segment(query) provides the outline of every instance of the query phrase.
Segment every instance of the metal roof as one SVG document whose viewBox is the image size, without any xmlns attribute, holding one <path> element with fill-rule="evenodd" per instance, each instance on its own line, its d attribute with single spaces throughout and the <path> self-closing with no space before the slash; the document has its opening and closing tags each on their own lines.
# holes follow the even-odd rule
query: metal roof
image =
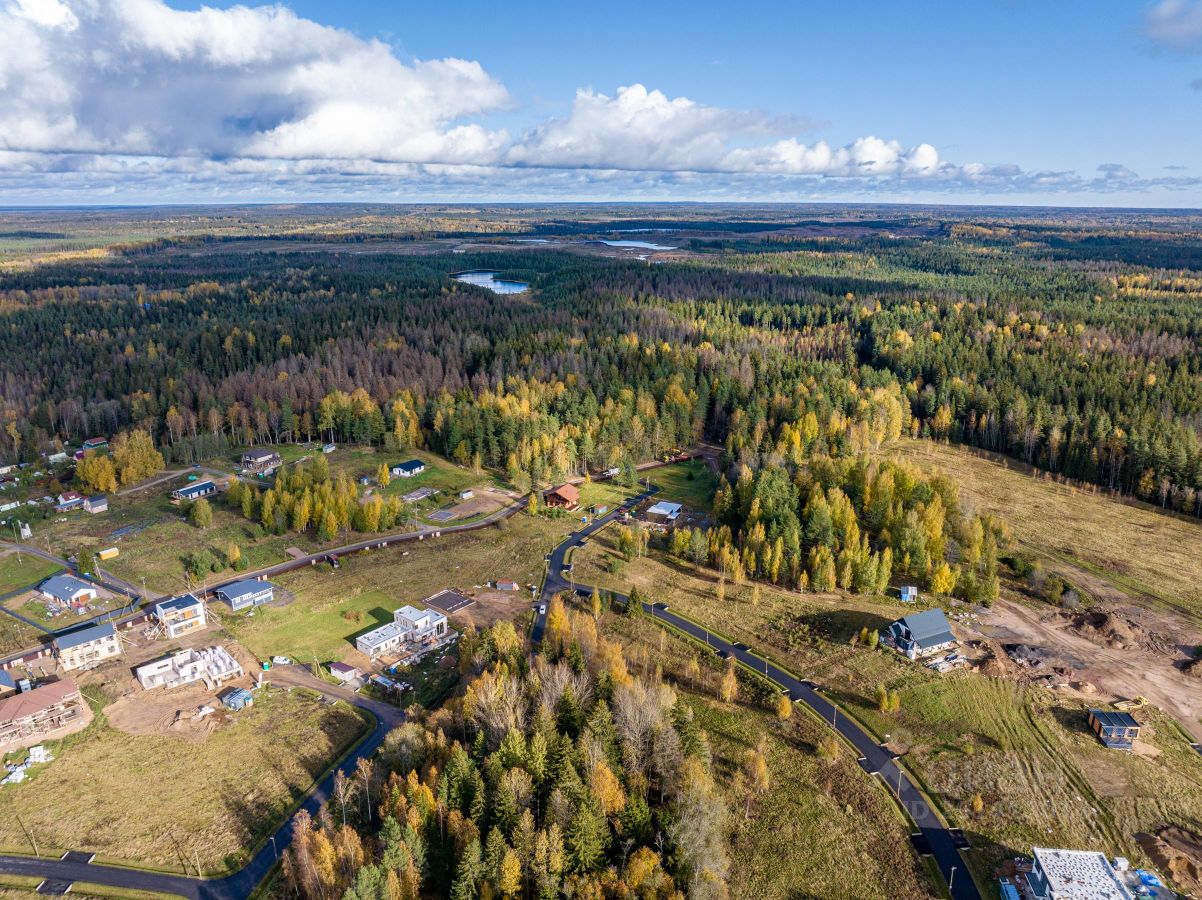
<svg viewBox="0 0 1202 900">
<path fill-rule="evenodd" d="M 69 649 L 115 635 L 115 629 L 111 621 L 101 624 L 89 626 L 56 636 L 53 643 L 59 651 Z"/>
<path fill-rule="evenodd" d="M 254 579 L 243 579 L 217 588 L 216 592 L 223 595 L 229 599 L 238 599 L 260 593 L 265 590 L 273 590 L 274 586 L 271 582 Z"/>
<path fill-rule="evenodd" d="M 418 470 L 425 467 L 425 463 L 417 459 L 412 459 L 402 463 L 394 464 L 392 467 L 393 470 L 398 470 L 409 472 Z"/>
<path fill-rule="evenodd" d="M 678 515 L 682 508 L 682 504 L 665 501 L 661 501 L 649 508 L 648 513 L 655 515 L 661 515 L 669 517 Z"/>
<path fill-rule="evenodd" d="M 201 604 L 200 600 L 192 594 L 184 594 L 156 604 L 156 611 L 160 613 L 168 611 L 184 610 Z"/>
<path fill-rule="evenodd" d="M 1098 709 L 1090 709 L 1090 715 L 1103 726 L 1123 728 L 1140 728 L 1139 724 L 1135 718 L 1128 713 L 1117 711 L 1109 711 Z"/>
<path fill-rule="evenodd" d="M 191 484 L 177 490 L 176 493 L 183 495 L 187 495 L 194 494 L 202 490 L 216 490 L 215 486 L 211 480 L 203 480 Z"/>
<path fill-rule="evenodd" d="M 95 593 L 97 589 L 92 585 L 72 575 L 58 574 L 47 579 L 39 586 L 39 590 L 54 597 L 62 602 L 70 602 L 79 591 L 86 590 Z"/>
<path fill-rule="evenodd" d="M 955 640 L 945 615 L 941 609 L 933 608 L 904 617 L 895 624 L 900 624 L 909 634 L 911 639 L 921 647 L 932 646 L 949 641 Z"/>
</svg>

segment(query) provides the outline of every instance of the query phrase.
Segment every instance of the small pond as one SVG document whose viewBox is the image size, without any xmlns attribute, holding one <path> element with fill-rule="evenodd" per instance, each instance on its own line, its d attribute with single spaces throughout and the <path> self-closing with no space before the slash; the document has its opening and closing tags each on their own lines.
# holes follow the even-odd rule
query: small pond
<svg viewBox="0 0 1202 900">
<path fill-rule="evenodd" d="M 486 288 L 498 294 L 516 294 L 526 292 L 529 288 L 529 284 L 524 282 L 499 279 L 496 278 L 497 272 L 493 271 L 470 271 L 456 274 L 452 276 L 455 280 Z"/>
</svg>

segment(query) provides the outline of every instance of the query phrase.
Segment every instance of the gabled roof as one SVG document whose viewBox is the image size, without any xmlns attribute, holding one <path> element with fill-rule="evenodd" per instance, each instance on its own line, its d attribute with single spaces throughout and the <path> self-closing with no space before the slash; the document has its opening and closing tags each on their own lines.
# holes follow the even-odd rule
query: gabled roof
<svg viewBox="0 0 1202 900">
<path fill-rule="evenodd" d="M 579 491 L 577 487 L 571 484 L 565 483 L 554 488 L 548 492 L 548 495 L 554 495 L 573 503 L 578 502 L 579 498 Z"/>
<path fill-rule="evenodd" d="M 661 501 L 649 508 L 648 513 L 654 515 L 659 515 L 667 517 L 673 517 L 679 514 L 682 508 L 682 504 L 666 501 Z"/>
<path fill-rule="evenodd" d="M 67 679 L 62 679 L 13 696 L 0 701 L 0 722 L 12 722 L 35 714 L 51 707 L 71 695 L 78 692 L 78 688 L 74 681 Z"/>
<path fill-rule="evenodd" d="M 418 459 L 413 459 L 400 463 L 394 464 L 392 467 L 393 470 L 400 470 L 406 472 L 412 472 L 425 467 L 425 463 Z"/>
<path fill-rule="evenodd" d="M 115 635 L 115 629 L 111 621 L 101 624 L 93 625 L 78 629 L 55 637 L 54 644 L 59 651 L 70 649 Z"/>
<path fill-rule="evenodd" d="M 243 579 L 217 588 L 216 592 L 230 599 L 236 599 L 257 594 L 265 590 L 274 590 L 274 585 L 267 581 L 252 579 Z"/>
<path fill-rule="evenodd" d="M 1123 728 L 1139 728 L 1140 726 L 1137 720 L 1127 712 L 1115 711 L 1109 711 L 1098 709 L 1089 709 L 1090 715 L 1103 726 Z"/>
<path fill-rule="evenodd" d="M 243 457 L 255 460 L 263 460 L 279 456 L 277 452 L 269 449 L 248 450 Z"/>
<path fill-rule="evenodd" d="M 920 647 L 928 647 L 955 640 L 946 617 L 941 609 L 935 608 L 922 611 L 899 619 L 896 624 L 901 625 L 909 634 L 910 639 Z"/>
<path fill-rule="evenodd" d="M 0 669 L 0 687 L 11 689 L 16 688 L 16 682 L 11 672 L 6 669 Z"/>
<path fill-rule="evenodd" d="M 95 592 L 96 588 L 92 585 L 74 576 L 65 574 L 57 574 L 47 579 L 39 585 L 39 590 L 63 602 L 70 602 L 77 593 L 83 590 Z"/>
<path fill-rule="evenodd" d="M 328 665 L 331 672 L 346 674 L 355 674 L 359 672 L 358 668 L 342 662 L 333 662 Z"/>
<path fill-rule="evenodd" d="M 183 495 L 196 493 L 202 490 L 210 491 L 216 489 L 214 484 L 211 480 L 207 480 L 197 481 L 177 489 L 176 493 Z"/>
</svg>

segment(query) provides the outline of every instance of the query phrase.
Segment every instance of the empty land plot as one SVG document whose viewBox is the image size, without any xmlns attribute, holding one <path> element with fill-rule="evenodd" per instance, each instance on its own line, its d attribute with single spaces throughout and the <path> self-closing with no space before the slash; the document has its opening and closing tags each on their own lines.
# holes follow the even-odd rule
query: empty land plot
<svg viewBox="0 0 1202 900">
<path fill-rule="evenodd" d="M 691 459 L 687 461 L 659 468 L 647 473 L 652 483 L 657 485 L 662 489 L 655 499 L 679 502 L 697 512 L 708 514 L 712 511 L 712 501 L 718 485 L 718 478 L 703 460 Z"/>
<path fill-rule="evenodd" d="M 674 636 L 648 621 L 631 621 L 607 614 L 603 619 L 604 630 L 622 639 L 633 668 L 650 677 L 659 664 L 666 678 L 677 685 L 709 739 L 716 781 L 723 789 L 732 827 L 730 896 L 786 900 L 802 897 L 916 898 L 933 896 L 925 867 L 912 850 L 906 825 L 883 788 L 858 767 L 849 749 L 830 761 L 820 758 L 816 748 L 828 732 L 825 725 L 797 709 L 788 721 L 780 723 L 772 712 L 746 698 L 733 705 L 716 701 L 721 669 L 706 657 L 696 681 L 685 676 L 688 658 L 698 655 L 697 646 Z M 736 774 L 742 770 L 746 753 L 763 740 L 771 783 L 766 793 L 750 798 L 736 786 Z"/>
<path fill-rule="evenodd" d="M 61 569 L 61 565 L 29 554 L 10 551 L 0 558 L 0 595 L 22 588 L 38 584 Z"/>
<path fill-rule="evenodd" d="M 21 809 L 24 825 L 36 835 L 41 853 L 86 847 L 104 857 L 180 870 L 191 863 L 194 850 L 206 872 L 221 872 L 239 866 L 255 846 L 310 789 L 314 780 L 364 731 L 365 723 L 357 712 L 344 704 L 329 706 L 302 691 L 269 690 L 257 693 L 255 706 L 227 717 L 198 747 L 171 735 L 131 735 L 115 729 L 100 715 L 87 730 L 51 745 L 57 759 L 36 769 L 28 782 L 0 789 L 5 807 Z M 23 852 L 31 850 L 24 833 L 13 817 L 0 817 L 0 846 Z"/>
<path fill-rule="evenodd" d="M 1081 586 L 1106 600 L 1143 599 L 1182 610 L 1202 622 L 1202 557 L 1195 550 L 1202 538 L 1202 523 L 1165 513 L 1143 503 L 1118 499 L 1054 481 L 1015 461 L 935 442 L 910 440 L 889 451 L 926 469 L 944 471 L 958 483 L 962 502 L 975 511 L 992 513 L 1008 523 L 1018 544 L 1034 554 L 1080 567 L 1080 573 L 1067 572 L 1071 580 L 1086 580 Z"/>
<path fill-rule="evenodd" d="M 443 590 L 427 598 L 423 602 L 448 614 L 457 612 L 473 604 L 473 600 L 454 590 Z"/>
<path fill-rule="evenodd" d="M 467 589 L 500 578 L 537 582 L 544 568 L 544 558 L 567 531 L 567 521 L 533 517 L 521 513 L 506 521 L 474 531 L 414 541 L 396 547 L 342 556 L 338 571 L 320 564 L 273 579 L 296 597 L 293 602 L 282 608 L 259 608 L 253 617 L 226 614 L 227 627 L 258 655 L 294 655 L 306 662 L 314 655 L 320 661 L 338 660 L 353 650 L 353 637 L 392 619 L 393 610 L 405 604 L 421 603 L 425 598 L 449 588 Z M 514 600 L 514 612 L 521 604 Z"/>
</svg>

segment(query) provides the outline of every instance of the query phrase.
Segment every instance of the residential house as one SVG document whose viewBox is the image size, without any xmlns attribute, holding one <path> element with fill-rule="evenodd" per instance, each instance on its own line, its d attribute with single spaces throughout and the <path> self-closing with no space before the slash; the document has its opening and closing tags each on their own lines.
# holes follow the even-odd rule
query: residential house
<svg viewBox="0 0 1202 900">
<path fill-rule="evenodd" d="M 942 610 L 937 608 L 923 611 L 900 619 L 891 624 L 885 636 L 885 642 L 903 655 L 912 660 L 928 656 L 955 647 L 957 643 L 949 624 Z"/>
<path fill-rule="evenodd" d="M 346 663 L 338 662 L 334 662 L 329 665 L 329 670 L 332 676 L 345 684 L 356 681 L 361 678 L 362 672 L 356 667 Z"/>
<path fill-rule="evenodd" d="M 160 687 L 170 689 L 202 680 L 206 687 L 211 690 L 232 679 L 244 675 L 243 667 L 223 646 L 219 646 L 197 650 L 186 648 L 136 668 L 134 674 L 145 691 Z"/>
<path fill-rule="evenodd" d="M 51 466 L 68 462 L 70 458 L 66 452 L 59 451 L 45 455 L 47 461 Z"/>
<path fill-rule="evenodd" d="M 682 508 L 681 504 L 665 501 L 659 501 L 648 509 L 646 515 L 649 521 L 657 524 L 670 525 L 675 523 L 681 512 Z"/>
<path fill-rule="evenodd" d="M 169 639 L 174 639 L 182 635 L 204 628 L 207 623 L 206 611 L 201 600 L 192 594 L 184 594 L 156 604 L 154 608 L 154 615 Z"/>
<path fill-rule="evenodd" d="M 447 636 L 447 620 L 445 615 L 434 610 L 420 610 L 407 605 L 394 611 L 394 620 L 356 638 L 356 647 L 370 658 L 388 655 L 396 655 L 410 644 L 427 645 L 439 642 Z"/>
<path fill-rule="evenodd" d="M 97 495 L 83 499 L 82 506 L 85 511 L 91 514 L 96 514 L 108 511 L 108 503 L 107 498 L 103 495 Z"/>
<path fill-rule="evenodd" d="M 248 473 L 258 473 L 269 474 L 281 465 L 283 461 L 279 453 L 269 449 L 257 449 L 244 453 L 241 460 L 242 470 Z"/>
<path fill-rule="evenodd" d="M 545 492 L 544 501 L 548 507 L 561 508 L 568 510 L 575 510 L 578 506 L 580 497 L 578 488 L 571 484 L 565 483 Z"/>
<path fill-rule="evenodd" d="M 38 742 L 43 736 L 75 724 L 84 725 L 89 717 L 87 707 L 76 684 L 71 679 L 62 679 L 0 700 L 0 752 L 6 752 L 6 748 Z"/>
<path fill-rule="evenodd" d="M 1025 878 L 1035 900 L 1134 900 L 1135 896 L 1123 881 L 1105 855 L 1100 852 L 1041 848 L 1033 849 L 1033 869 Z"/>
<path fill-rule="evenodd" d="M 63 606 L 84 605 L 97 599 L 98 591 L 95 586 L 74 576 L 66 574 L 57 574 L 43 581 L 39 587 L 40 593 L 48 599 L 56 601 Z"/>
<path fill-rule="evenodd" d="M 418 459 L 412 459 L 407 461 L 393 464 L 390 468 L 390 475 L 394 477 L 409 478 L 420 474 L 424 472 L 426 468 L 425 463 Z"/>
<path fill-rule="evenodd" d="M 193 501 L 217 492 L 217 486 L 210 480 L 197 481 L 175 490 L 171 494 L 172 499 L 177 502 L 182 501 Z"/>
<path fill-rule="evenodd" d="M 228 689 L 219 696 L 221 703 L 232 711 L 239 711 L 247 707 L 253 706 L 253 696 L 250 691 L 243 688 L 234 687 Z"/>
<path fill-rule="evenodd" d="M 1134 742 L 1140 735 L 1141 727 L 1135 718 L 1127 712 L 1090 709 L 1088 713 L 1088 721 L 1090 726 L 1106 747 L 1113 749 L 1132 750 Z"/>
<path fill-rule="evenodd" d="M 67 491 L 58 495 L 55 508 L 55 512 L 63 512 L 75 509 L 80 508 L 84 505 L 84 499 L 82 495 L 74 491 Z"/>
<path fill-rule="evenodd" d="M 72 670 L 95 666 L 104 660 L 121 654 L 121 645 L 114 626 L 111 622 L 86 626 L 66 633 L 59 633 L 53 640 L 54 650 L 62 667 L 67 670 Z"/>
<path fill-rule="evenodd" d="M 102 437 L 93 437 L 84 441 L 81 448 L 85 453 L 89 451 L 99 451 L 108 449 L 109 443 L 107 439 Z"/>
<path fill-rule="evenodd" d="M 217 596 L 229 603 L 232 610 L 237 611 L 270 603 L 273 599 L 274 586 L 270 581 L 251 579 L 245 579 L 222 586 L 216 589 Z"/>
</svg>

